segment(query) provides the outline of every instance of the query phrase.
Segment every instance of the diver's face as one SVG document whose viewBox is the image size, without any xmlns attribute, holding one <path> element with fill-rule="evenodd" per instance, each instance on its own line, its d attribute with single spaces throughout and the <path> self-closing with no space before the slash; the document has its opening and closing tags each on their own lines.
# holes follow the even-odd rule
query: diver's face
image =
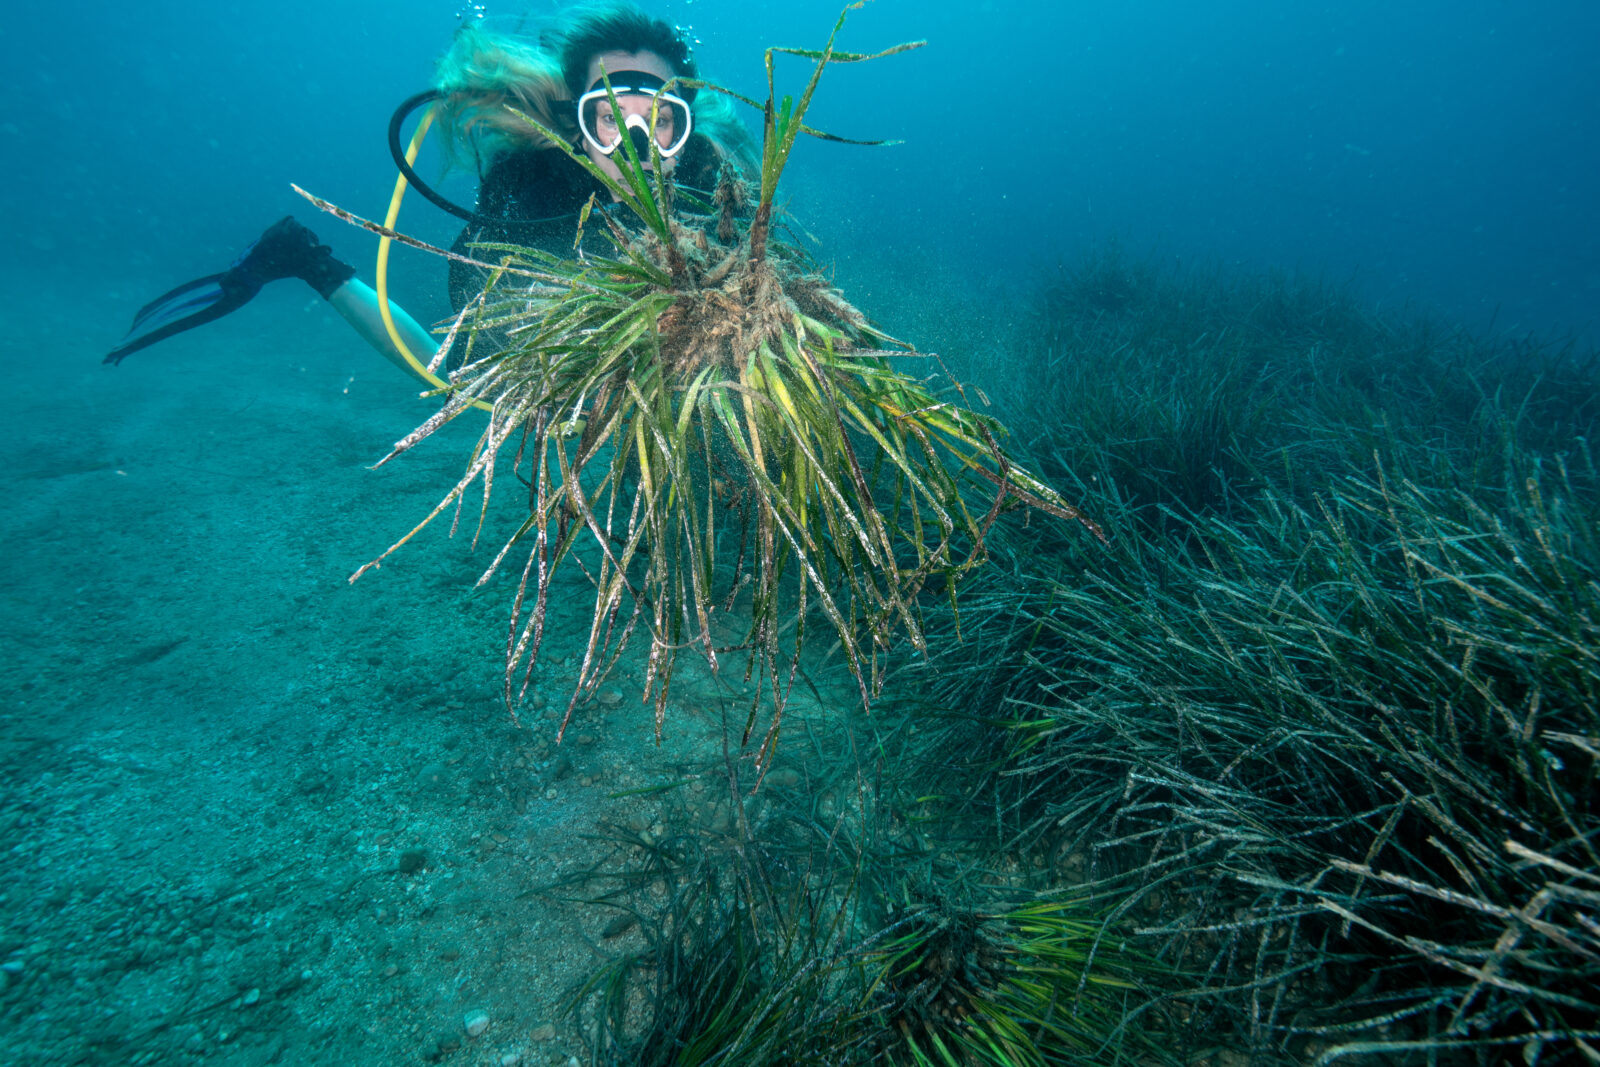
<svg viewBox="0 0 1600 1067">
<path fill-rule="evenodd" d="M 585 84 L 592 85 L 602 76 L 602 64 L 607 77 L 615 79 L 620 71 L 638 71 L 651 74 L 667 82 L 675 73 L 665 59 L 651 51 L 630 52 L 609 51 L 597 55 L 590 60 Z M 595 124 L 604 141 L 609 142 L 617 129 L 625 126 L 629 115 L 639 115 L 648 123 L 650 119 L 651 102 L 647 96 L 624 95 L 617 98 L 623 114 L 614 115 L 608 102 L 600 102 Z M 618 163 L 585 140 L 583 146 L 590 160 L 612 178 L 621 181 L 621 173 Z M 671 144 L 677 136 L 669 109 L 659 108 L 655 132 L 658 143 L 664 146 Z M 674 157 L 662 160 L 664 170 L 669 173 L 675 164 Z M 650 166 L 649 160 L 644 160 L 646 167 Z"/>
</svg>

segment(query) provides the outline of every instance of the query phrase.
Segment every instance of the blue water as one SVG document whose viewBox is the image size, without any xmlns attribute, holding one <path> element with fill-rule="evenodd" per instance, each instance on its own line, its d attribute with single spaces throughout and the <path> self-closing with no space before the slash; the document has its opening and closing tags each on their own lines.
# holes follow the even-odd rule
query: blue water
<svg viewBox="0 0 1600 1067">
<path fill-rule="evenodd" d="M 498 697 L 507 585 L 472 591 L 486 557 L 440 527 L 352 587 L 347 576 L 411 528 L 458 475 L 477 430 L 465 426 L 381 472 L 368 467 L 431 410 L 316 297 L 295 284 L 274 285 L 240 313 L 106 368 L 98 362 L 142 303 L 180 281 L 223 268 L 268 222 L 293 211 L 370 278 L 373 240 L 301 202 L 290 181 L 365 215 L 381 216 L 394 181 L 383 133 L 394 105 L 425 85 L 458 20 L 454 3 L 284 3 L 246 7 L 72 2 L 9 12 L 0 42 L 0 249 L 4 402 L 0 711 L 0 1061 L 397 1064 L 467 1043 L 461 1062 L 558 1062 L 581 1047 L 555 1013 L 561 994 L 590 971 L 606 917 L 562 909 L 527 890 L 595 857 L 586 835 L 602 820 L 648 829 L 662 814 L 652 801 L 607 799 L 718 759 L 719 689 L 689 671 L 659 750 L 630 665 L 557 756 L 550 707 L 513 732 Z M 1038 276 L 1115 241 L 1154 262 L 1255 271 L 1286 268 L 1354 282 L 1367 299 L 1467 327 L 1597 339 L 1600 301 L 1600 7 L 1590 3 L 1023 3 L 875 2 L 852 14 L 839 46 L 866 51 L 923 38 L 925 49 L 828 73 L 809 121 L 840 136 L 901 140 L 882 149 L 804 143 L 786 176 L 786 194 L 849 294 L 915 342 L 986 294 L 1025 293 Z M 830 1 L 671 0 L 653 9 L 694 32 L 704 73 L 748 95 L 763 96 L 762 47 L 820 45 L 838 12 Z M 440 264 L 408 251 L 395 259 L 393 291 L 424 322 L 448 310 Z M 557 700 L 587 627 L 582 598 L 569 603 L 540 684 Z M 448 244 L 453 221 L 412 198 L 401 226 Z M 464 1037 L 463 1018 L 481 1008 L 494 1020 L 482 1038 Z M 804 64 L 780 61 L 781 86 L 800 87 Z"/>
<path fill-rule="evenodd" d="M 1600 293 L 1599 8 L 1579 0 L 1525 6 L 1485 1 L 1310 5 L 1269 3 L 878 3 L 853 13 L 842 43 L 865 51 L 905 39 L 928 39 L 923 51 L 832 74 L 814 113 L 818 125 L 848 136 L 902 138 L 904 145 L 877 151 L 814 144 L 798 158 L 792 194 L 804 205 L 828 198 L 808 219 L 836 257 L 885 248 L 1004 274 L 1064 256 L 1115 233 L 1131 248 L 1189 262 L 1295 267 L 1360 280 L 1375 299 L 1417 302 L 1471 327 L 1498 326 L 1593 336 Z M 382 130 L 393 103 L 424 83 L 456 20 L 453 3 L 323 4 L 297 1 L 245 7 L 76 3 L 18 10 L 0 46 L 9 110 L 0 130 L 6 254 L 56 265 L 132 266 L 179 279 L 226 256 L 276 214 L 303 209 L 287 188 L 291 180 L 353 207 L 379 210 L 391 179 Z M 762 45 L 816 45 L 837 13 L 827 0 L 778 3 L 674 0 L 655 9 L 700 37 L 703 69 L 746 94 L 760 91 Z M 363 237 L 325 225 L 335 246 L 360 263 L 371 253 Z M 120 322 L 83 336 L 83 357 L 114 341 Z M 449 221 L 418 208 L 413 228 L 446 236 Z M 411 302 L 438 295 L 424 264 Z M 489 8 L 503 20 L 555 6 Z"/>
</svg>

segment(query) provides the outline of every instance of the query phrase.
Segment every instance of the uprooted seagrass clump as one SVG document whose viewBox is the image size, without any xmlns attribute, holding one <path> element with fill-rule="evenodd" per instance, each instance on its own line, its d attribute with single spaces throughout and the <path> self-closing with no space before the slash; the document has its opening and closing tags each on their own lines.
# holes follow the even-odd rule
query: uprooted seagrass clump
<svg viewBox="0 0 1600 1067">
<path fill-rule="evenodd" d="M 774 194 L 789 154 L 800 133 L 826 137 L 801 122 L 827 65 L 861 61 L 918 47 L 908 43 L 873 56 L 835 52 L 832 34 L 823 50 L 768 49 L 768 97 L 763 105 L 764 133 L 759 192 L 726 171 L 713 198 L 698 201 L 666 180 L 653 141 L 647 159 L 625 138 L 617 153 L 624 180 L 612 181 L 580 154 L 571 157 L 609 186 L 617 204 L 585 209 L 579 226 L 604 227 L 615 254 L 570 261 L 532 250 L 496 246 L 482 254 L 503 256 L 471 316 L 458 325 L 477 341 L 490 328 L 514 341 L 484 356 L 474 352 L 452 378 L 445 406 L 390 453 L 398 455 L 473 406 L 491 408 L 487 425 L 465 474 L 428 518 L 441 514 L 481 477 L 486 506 L 499 460 L 507 456 L 530 489 L 528 512 L 479 581 L 487 581 L 516 550 L 521 561 L 507 650 L 506 698 L 513 711 L 525 691 L 543 639 L 553 575 L 569 560 L 583 569 L 596 589 L 591 632 L 568 712 L 602 682 L 641 625 L 651 645 L 643 697 L 654 705 L 658 736 L 678 652 L 694 648 L 716 668 L 720 655 L 743 651 L 753 686 L 746 742 L 764 705 L 772 710 L 757 759 L 763 767 L 775 741 L 812 610 L 821 609 L 868 704 L 881 684 L 881 659 L 898 630 L 925 651 L 915 598 L 933 578 L 953 592 L 956 576 L 983 562 L 985 533 L 1003 507 L 1016 502 L 1094 527 L 1050 488 L 1012 463 L 997 442 L 1003 428 L 892 368 L 886 357 L 913 351 L 878 331 L 774 229 Z M 774 52 L 806 57 L 816 65 L 798 102 L 771 93 Z M 733 618 L 737 605 L 742 638 L 719 640 L 715 617 Z"/>
</svg>

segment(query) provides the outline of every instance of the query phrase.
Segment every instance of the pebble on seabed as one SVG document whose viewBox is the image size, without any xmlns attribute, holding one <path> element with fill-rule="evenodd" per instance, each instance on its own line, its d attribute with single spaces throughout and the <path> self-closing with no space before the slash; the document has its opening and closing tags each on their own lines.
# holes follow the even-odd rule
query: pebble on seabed
<svg viewBox="0 0 1600 1067">
<path fill-rule="evenodd" d="M 463 1019 L 463 1026 L 469 1038 L 475 1038 L 479 1036 L 488 1028 L 490 1021 L 489 1015 L 480 1009 L 466 1013 Z"/>
</svg>

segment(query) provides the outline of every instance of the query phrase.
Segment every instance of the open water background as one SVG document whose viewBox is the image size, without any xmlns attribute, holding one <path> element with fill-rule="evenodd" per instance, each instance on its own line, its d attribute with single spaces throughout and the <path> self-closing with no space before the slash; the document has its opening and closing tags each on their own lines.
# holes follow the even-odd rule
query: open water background
<svg viewBox="0 0 1600 1067">
<path fill-rule="evenodd" d="M 907 39 L 928 39 L 923 51 L 829 74 L 814 110 L 815 124 L 848 136 L 902 138 L 893 150 L 809 144 L 796 158 L 791 193 L 831 255 L 847 262 L 856 251 L 962 262 L 975 272 L 1025 282 L 1033 271 L 1115 234 L 1132 250 L 1192 263 L 1294 268 L 1359 279 L 1375 300 L 1419 302 L 1462 324 L 1593 335 L 1600 298 L 1600 63 L 1600 7 L 1578 0 L 1523 4 L 1478 0 L 1280 4 L 1272 2 L 876 2 L 852 14 L 840 43 L 864 51 Z M 3 254 L 14 268 L 67 274 L 99 298 L 102 279 L 146 272 L 151 286 L 215 269 L 278 214 L 305 210 L 287 187 L 292 180 L 359 211 L 380 213 L 392 179 L 382 133 L 393 105 L 423 84 L 459 18 L 452 2 L 125 5 L 73 1 L 17 9 L 0 44 L 0 81 L 12 106 L 0 128 Z M 768 44 L 819 45 L 837 13 L 831 1 L 670 0 L 651 9 L 699 37 L 703 71 L 748 95 L 762 91 L 761 49 Z M 122 304 L 86 327 L 74 359 L 108 348 L 125 324 Z M 422 262 L 399 280 L 410 304 L 443 303 L 435 265 Z M 356 263 L 370 260 L 368 239 L 325 221 L 317 227 Z M 443 238 L 452 222 L 422 204 L 403 216 L 412 229 Z M 557 4 L 488 6 L 502 24 L 547 16 Z M 779 72 L 794 89 L 803 77 L 797 61 Z"/>
</svg>

